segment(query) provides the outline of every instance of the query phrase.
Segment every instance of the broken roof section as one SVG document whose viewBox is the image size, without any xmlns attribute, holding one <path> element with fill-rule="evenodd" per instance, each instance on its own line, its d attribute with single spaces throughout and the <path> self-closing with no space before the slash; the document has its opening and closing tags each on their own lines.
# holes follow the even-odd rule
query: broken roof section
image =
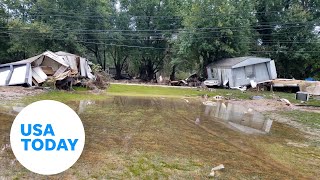
<svg viewBox="0 0 320 180">
<path fill-rule="evenodd" d="M 28 59 L 11 63 L 0 65 L 0 86 L 17 85 L 24 85 L 33 86 L 31 84 L 38 85 L 46 81 L 50 76 L 55 80 L 62 80 L 68 77 L 79 77 L 93 79 L 95 78 L 89 65 L 87 59 L 81 57 L 76 55 L 60 51 L 55 53 L 50 51 L 46 51 L 46 52 Z"/>
</svg>

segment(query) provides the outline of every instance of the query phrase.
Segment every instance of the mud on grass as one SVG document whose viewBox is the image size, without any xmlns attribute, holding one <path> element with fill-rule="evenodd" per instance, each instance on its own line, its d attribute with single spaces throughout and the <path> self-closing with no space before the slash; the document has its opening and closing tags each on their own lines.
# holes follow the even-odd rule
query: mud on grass
<svg viewBox="0 0 320 180">
<path fill-rule="evenodd" d="M 186 179 L 207 179 L 211 168 L 224 163 L 225 169 L 217 172 L 217 179 L 314 179 L 319 176 L 320 162 L 320 148 L 310 146 L 300 147 L 294 145 L 304 144 L 308 141 L 301 132 L 286 125 L 275 122 L 269 134 L 265 135 L 247 135 L 228 128 L 220 123 L 218 119 L 210 118 L 203 116 L 204 108 L 199 101 L 187 103 L 181 99 L 138 98 L 130 97 L 114 97 L 103 100 L 93 101 L 80 115 L 86 131 L 86 143 L 84 151 L 77 163 L 70 170 L 55 176 L 50 176 L 50 179 Z M 1 151 L 0 178 L 33 179 L 44 179 L 44 177 L 29 172 L 14 160 L 11 150 Z M 1 127 L 0 138 L 4 139 L 0 147 L 5 143 L 9 143 L 9 131 L 13 116 L 1 116 Z M 78 112 L 79 100 L 66 103 Z M 200 116 L 201 123 L 197 125 L 194 121 Z"/>
</svg>

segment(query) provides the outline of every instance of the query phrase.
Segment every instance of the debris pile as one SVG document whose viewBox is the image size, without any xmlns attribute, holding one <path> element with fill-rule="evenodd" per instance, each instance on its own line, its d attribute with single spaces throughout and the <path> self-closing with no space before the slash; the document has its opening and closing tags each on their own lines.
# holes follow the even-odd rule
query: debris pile
<svg viewBox="0 0 320 180">
<path fill-rule="evenodd" d="M 110 84 L 107 82 L 111 80 L 108 80 L 106 75 L 102 73 L 98 72 L 95 73 L 96 78 L 94 79 L 82 79 L 84 80 L 80 81 L 80 85 L 90 90 L 94 90 L 101 89 L 103 90 L 108 88 Z"/>
<path fill-rule="evenodd" d="M 40 86 L 46 83 L 51 83 L 59 89 L 68 89 L 72 88 L 72 84 L 77 84 L 80 79 L 87 79 L 94 80 L 96 77 L 92 73 L 88 60 L 84 58 L 77 55 L 61 51 L 54 53 L 50 51 L 46 51 L 46 52 L 31 58 L 17 62 L 0 65 L 0 86 L 20 85 L 29 86 Z"/>
</svg>

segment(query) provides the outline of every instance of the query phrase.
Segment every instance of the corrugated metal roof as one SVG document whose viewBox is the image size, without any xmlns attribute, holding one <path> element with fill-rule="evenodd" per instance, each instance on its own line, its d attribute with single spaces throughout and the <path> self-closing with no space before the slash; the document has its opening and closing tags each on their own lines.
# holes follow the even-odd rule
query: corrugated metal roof
<svg viewBox="0 0 320 180">
<path fill-rule="evenodd" d="M 223 59 L 219 61 L 213 63 L 208 66 L 214 67 L 223 68 L 231 68 L 236 65 L 244 61 L 252 59 L 268 59 L 266 58 L 262 58 L 250 56 L 246 56 L 248 57 L 243 57 L 231 58 Z"/>
</svg>

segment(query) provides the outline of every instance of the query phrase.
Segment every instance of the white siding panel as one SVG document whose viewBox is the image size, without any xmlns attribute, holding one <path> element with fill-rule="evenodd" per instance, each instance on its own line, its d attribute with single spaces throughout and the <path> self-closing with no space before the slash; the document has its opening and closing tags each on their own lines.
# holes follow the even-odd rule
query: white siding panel
<svg viewBox="0 0 320 180">
<path fill-rule="evenodd" d="M 31 66 L 26 65 L 22 65 L 20 66 L 15 66 L 14 69 L 12 76 L 8 85 L 14 85 L 25 84 L 26 82 L 26 78 L 29 78 L 27 77 L 26 76 L 29 69 L 27 68 Z"/>
<path fill-rule="evenodd" d="M 0 86 L 5 86 L 6 84 L 6 80 L 8 76 L 10 73 L 10 68 L 9 66 L 7 67 L 1 67 L 0 70 Z"/>
<path fill-rule="evenodd" d="M 86 59 L 84 58 L 80 58 L 80 72 L 81 76 L 86 77 L 86 73 L 87 75 L 86 70 Z"/>
<path fill-rule="evenodd" d="M 256 64 L 255 67 L 255 77 L 257 77 L 253 80 L 256 82 L 261 82 L 265 81 L 270 80 L 269 74 L 268 70 L 267 65 L 266 63 L 259 63 L 261 64 Z"/>
<path fill-rule="evenodd" d="M 246 85 L 251 82 L 246 78 L 245 71 L 244 67 L 240 67 L 242 68 L 237 68 L 232 70 L 234 83 L 233 82 L 233 86 L 231 84 L 230 87 L 235 87 Z"/>
<path fill-rule="evenodd" d="M 267 58 L 256 58 L 252 57 L 254 58 L 250 58 L 233 66 L 232 68 L 237 68 L 251 65 L 263 63 L 271 61 L 271 59 Z"/>
<path fill-rule="evenodd" d="M 271 79 L 277 79 L 277 72 L 275 64 L 275 61 L 273 60 L 269 62 L 268 65 L 268 69 L 271 76 Z"/>
</svg>

